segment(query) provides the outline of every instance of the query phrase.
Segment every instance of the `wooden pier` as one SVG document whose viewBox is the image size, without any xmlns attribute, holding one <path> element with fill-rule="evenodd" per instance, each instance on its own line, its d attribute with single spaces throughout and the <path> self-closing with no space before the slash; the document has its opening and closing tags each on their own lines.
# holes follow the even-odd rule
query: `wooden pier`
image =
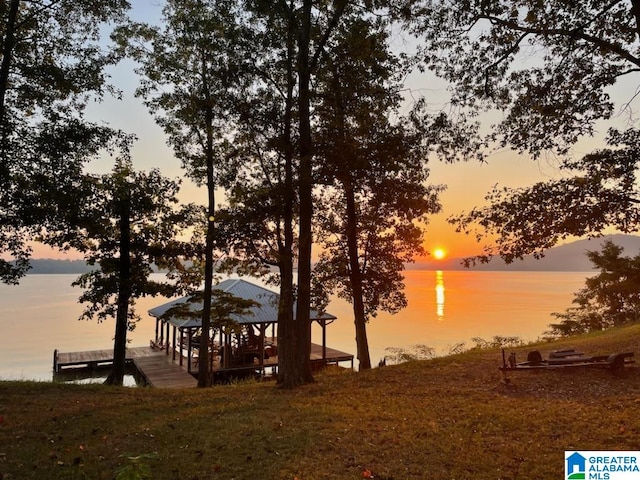
<svg viewBox="0 0 640 480">
<path fill-rule="evenodd" d="M 187 357 L 175 358 L 175 353 L 165 349 L 155 349 L 149 346 L 127 348 L 126 361 L 128 365 L 133 365 L 148 385 L 159 388 L 188 388 L 197 386 L 197 382 L 194 376 L 196 372 L 190 372 L 197 362 L 196 358 L 190 367 Z M 113 363 L 113 350 L 104 349 L 78 352 L 64 352 L 54 351 L 53 368 L 55 373 L 93 370 L 110 367 Z M 278 366 L 278 360 L 277 355 L 263 360 L 261 365 L 257 360 L 232 368 L 222 368 L 218 360 L 212 361 L 211 371 L 215 378 L 231 378 L 240 373 L 247 373 L 265 375 L 264 369 L 268 368 L 275 372 Z M 312 343 L 310 359 L 314 368 L 320 368 L 326 365 L 338 365 L 342 362 L 350 362 L 352 369 L 354 356 L 350 354 Z"/>
<path fill-rule="evenodd" d="M 194 376 L 188 373 L 181 367 L 175 363 L 168 357 L 162 353 L 156 355 L 145 356 L 134 358 L 133 361 L 138 371 L 145 381 L 148 386 L 160 388 L 192 388 L 197 386 L 197 381 Z"/>
<path fill-rule="evenodd" d="M 127 348 L 126 359 L 127 364 L 133 364 L 141 376 L 149 386 L 164 388 L 188 388 L 198 386 L 195 378 L 181 367 L 172 361 L 165 354 L 149 347 Z M 54 351 L 54 372 L 58 373 L 76 370 L 92 370 L 109 367 L 113 364 L 113 349 L 109 350 L 98 350 L 78 352 L 62 352 Z"/>
<path fill-rule="evenodd" d="M 354 366 L 353 362 L 354 360 L 354 355 L 331 348 L 327 347 L 326 346 L 323 357 L 323 347 L 320 345 L 312 343 L 311 346 L 311 352 L 310 357 L 312 364 L 333 365 L 338 365 L 343 362 L 350 362 L 351 368 L 352 370 Z"/>
<path fill-rule="evenodd" d="M 59 373 L 65 370 L 75 368 L 94 369 L 111 366 L 113 362 L 113 349 L 107 349 L 103 350 L 97 350 L 77 352 L 60 352 L 54 349 L 53 368 L 54 372 Z M 159 354 L 150 347 L 134 347 L 126 349 L 126 357 L 127 363 L 131 363 L 134 358 Z"/>
</svg>

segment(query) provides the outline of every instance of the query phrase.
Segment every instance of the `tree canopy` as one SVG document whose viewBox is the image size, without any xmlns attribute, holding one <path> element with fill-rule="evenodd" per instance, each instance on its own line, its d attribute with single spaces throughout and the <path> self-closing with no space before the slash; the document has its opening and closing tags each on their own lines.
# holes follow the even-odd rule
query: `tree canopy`
<svg viewBox="0 0 640 480">
<path fill-rule="evenodd" d="M 224 170 L 234 123 L 233 107 L 242 77 L 240 64 L 246 57 L 236 55 L 240 38 L 235 18 L 242 17 L 238 2 L 233 0 L 221 1 L 198 0 L 192 2 L 168 1 L 163 10 L 163 23 L 160 27 L 144 24 L 131 24 L 117 32 L 115 36 L 126 51 L 140 63 L 141 86 L 136 90 L 165 132 L 176 156 L 180 159 L 189 176 L 207 189 L 206 234 L 204 249 L 204 305 L 202 311 L 203 335 L 209 336 L 214 260 L 215 222 L 215 195 L 220 172 Z M 208 367 L 208 341 L 201 342 L 198 385 L 202 387 L 211 383 Z"/>
<path fill-rule="evenodd" d="M 461 106 L 496 108 L 506 112 L 491 134 L 494 139 L 521 152 L 528 152 L 536 156 L 545 150 L 553 149 L 566 154 L 579 137 L 593 134 L 595 120 L 611 118 L 615 107 L 610 95 L 610 87 L 622 79 L 640 72 L 640 4 L 637 0 L 551 1 L 520 0 L 470 1 L 412 0 L 403 3 L 398 11 L 422 42 L 421 56 L 426 65 L 454 84 L 452 102 Z"/>
<path fill-rule="evenodd" d="M 490 234 L 495 241 L 479 258 L 483 262 L 496 253 L 509 262 L 528 254 L 539 255 L 560 240 L 572 236 L 595 236 L 610 226 L 627 233 L 638 230 L 637 196 L 634 188 L 638 129 L 633 107 L 636 96 L 630 89 L 623 105 L 616 105 L 612 96 L 613 89 L 634 81 L 640 71 L 640 3 L 636 0 L 586 1 L 478 0 L 468 2 L 417 0 L 396 2 L 396 12 L 422 41 L 420 56 L 424 64 L 452 83 L 452 104 L 477 113 L 487 110 L 498 110 L 501 114 L 488 135 L 488 141 L 499 148 L 508 147 L 537 159 L 550 152 L 556 155 L 561 177 L 521 189 L 495 187 L 486 197 L 488 205 L 451 218 L 459 230 L 479 235 Z M 609 128 L 606 147 L 596 150 L 580 159 L 575 159 L 572 147 L 580 140 L 600 132 L 612 119 L 617 107 L 629 117 L 624 132 Z"/>
<path fill-rule="evenodd" d="M 610 241 L 606 241 L 602 246 L 602 251 L 587 251 L 588 259 L 601 271 L 598 275 L 586 279 L 585 286 L 576 293 L 572 302 L 573 306 L 560 313 L 552 314 L 562 322 L 551 325 L 551 334 L 564 336 L 601 330 L 633 322 L 637 322 L 640 318 L 640 253 L 632 257 L 622 256 L 624 249 Z"/>
<path fill-rule="evenodd" d="M 640 229 L 640 192 L 637 185 L 638 151 L 640 147 L 640 133 L 636 129 L 623 132 L 612 131 L 608 139 L 609 148 L 599 149 L 577 160 L 566 160 L 561 167 L 563 178 L 537 183 L 531 186 L 515 189 L 495 187 L 486 198 L 488 205 L 476 208 L 452 218 L 459 230 L 477 235 L 479 240 L 485 234 L 495 236 L 496 247 L 490 246 L 479 259 L 486 262 L 496 250 L 509 263 L 530 254 L 541 256 L 544 250 L 569 237 L 598 236 L 606 227 L 613 227 L 622 232 L 629 233 Z"/>
<path fill-rule="evenodd" d="M 403 70 L 398 57 L 392 54 L 389 47 L 389 30 L 386 22 L 354 15 L 347 16 L 328 45 L 328 53 L 317 76 L 314 106 L 317 122 L 315 133 L 316 155 L 321 161 L 316 168 L 317 183 L 323 186 L 322 194 L 317 196 L 318 207 L 315 217 L 316 239 L 323 248 L 314 269 L 314 283 L 319 297 L 336 292 L 341 297 L 352 303 L 356 329 L 356 341 L 360 369 L 371 368 L 365 323 L 381 309 L 395 313 L 406 305 L 402 277 L 404 262 L 412 261 L 414 255 L 422 253 L 422 233 L 427 214 L 437 212 L 440 207 L 437 198 L 440 188 L 428 186 L 427 151 L 422 133 L 408 118 L 395 119 L 401 100 L 400 89 Z"/>
<path fill-rule="evenodd" d="M 72 248 L 83 253 L 88 265 L 97 268 L 80 276 L 73 284 L 84 289 L 79 302 L 88 304 L 81 318 L 103 321 L 115 318 L 114 355 L 114 366 L 106 382 L 121 385 L 124 374 L 127 330 L 132 330 L 139 318 L 135 311 L 135 300 L 144 296 L 173 296 L 185 286 L 180 282 L 158 281 L 150 278 L 154 265 L 175 270 L 180 270 L 182 259 L 193 257 L 194 249 L 191 243 L 179 240 L 178 236 L 194 222 L 194 206 L 176 208 L 179 184 L 161 176 L 157 169 L 147 173 L 134 171 L 127 157 L 119 158 L 111 175 L 85 175 L 74 192 L 74 202 L 70 202 L 57 214 L 68 227 L 65 231 L 58 230 L 45 233 L 41 240 L 59 248 Z"/>
<path fill-rule="evenodd" d="M 118 57 L 101 43 L 101 31 L 106 26 L 122 21 L 129 4 L 123 0 L 109 0 L 98 2 L 78 2 L 67 0 L 32 2 L 21 0 L 8 0 L 0 4 L 0 253 L 9 253 L 16 261 L 10 262 L 0 259 L 0 279 L 8 283 L 15 283 L 29 269 L 30 242 L 42 227 L 53 228 L 55 208 L 47 210 L 43 207 L 56 198 L 48 198 L 46 202 L 38 198 L 40 181 L 59 181 L 59 191 L 64 191 L 66 183 L 78 178 L 84 165 L 116 140 L 119 134 L 107 127 L 89 122 L 82 115 L 89 102 L 113 91 L 107 83 L 106 67 L 116 62 Z"/>
</svg>

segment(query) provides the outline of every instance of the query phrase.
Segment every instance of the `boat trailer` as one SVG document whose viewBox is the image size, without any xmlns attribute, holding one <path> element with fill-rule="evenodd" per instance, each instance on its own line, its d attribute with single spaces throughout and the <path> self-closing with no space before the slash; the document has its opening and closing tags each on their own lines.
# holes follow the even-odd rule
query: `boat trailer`
<svg viewBox="0 0 640 480">
<path fill-rule="evenodd" d="M 573 349 L 559 350 L 550 353 L 548 359 L 543 359 L 539 351 L 532 351 L 528 353 L 526 362 L 517 362 L 516 355 L 514 352 L 510 353 L 507 359 L 504 348 L 502 351 L 502 364 L 499 368 L 503 375 L 505 382 L 509 383 L 507 376 L 507 372 L 530 371 L 547 370 L 561 368 L 608 368 L 613 374 L 619 374 L 623 372 L 626 365 L 635 363 L 633 352 L 628 352 L 596 356 L 587 356 L 582 352 L 577 351 Z"/>
</svg>

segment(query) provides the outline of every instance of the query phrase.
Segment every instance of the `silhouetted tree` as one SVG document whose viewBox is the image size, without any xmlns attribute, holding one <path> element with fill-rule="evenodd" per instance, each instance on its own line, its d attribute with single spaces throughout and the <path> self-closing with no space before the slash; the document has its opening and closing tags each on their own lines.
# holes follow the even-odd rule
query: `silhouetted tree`
<svg viewBox="0 0 640 480">
<path fill-rule="evenodd" d="M 117 56 L 105 50 L 100 34 L 107 25 L 122 21 L 129 4 L 123 0 L 106 0 L 98 2 L 78 2 L 70 0 L 47 0 L 36 2 L 20 0 L 0 1 L 0 252 L 9 254 L 15 262 L 0 259 L 0 280 L 6 283 L 15 283 L 29 269 L 30 243 L 42 228 L 57 228 L 54 203 L 61 201 L 61 197 L 38 198 L 43 183 L 57 182 L 59 192 L 63 192 L 82 175 L 82 167 L 117 139 L 118 133 L 106 127 L 89 122 L 82 115 L 90 100 L 102 97 L 109 89 L 106 80 L 105 68 L 117 61 Z"/>
<path fill-rule="evenodd" d="M 334 33 L 345 13 L 355 6 L 356 2 L 352 0 L 339 0 L 329 3 L 321 1 L 301 0 L 302 1 L 278 2 L 284 7 L 280 13 L 291 20 L 289 26 L 295 33 L 297 52 L 295 71 L 297 75 L 298 97 L 298 148 L 299 162 L 297 172 L 298 229 L 298 283 L 295 319 L 292 325 L 295 332 L 294 355 L 287 359 L 286 373 L 280 380 L 285 387 L 292 387 L 307 382 L 313 381 L 310 358 L 311 344 L 311 323 L 310 319 L 311 301 L 312 224 L 313 212 L 313 174 L 314 158 L 311 116 L 312 79 L 319 67 L 319 63 L 325 53 L 325 45 Z"/>
<path fill-rule="evenodd" d="M 640 68 L 640 57 L 637 45 L 640 38 L 640 2 L 633 0 L 594 1 L 580 0 L 573 1 L 553 0 L 542 2 L 527 0 L 475 0 L 462 2 L 433 0 L 393 1 L 399 7 L 397 11 L 422 43 L 420 56 L 426 65 L 453 84 L 452 103 L 477 108 L 495 108 L 506 111 L 491 135 L 503 146 L 510 146 L 521 152 L 527 151 L 535 156 L 550 148 L 565 154 L 580 136 L 593 134 L 595 120 L 610 118 L 614 111 L 609 88 L 624 77 L 634 76 Z"/>
<path fill-rule="evenodd" d="M 214 268 L 215 212 L 215 195 L 218 184 L 219 169 L 224 167 L 234 122 L 231 115 L 242 71 L 235 44 L 241 41 L 235 18 L 242 18 L 239 2 L 232 0 L 221 1 L 197 0 L 188 2 L 169 0 L 163 10 L 162 25 L 132 24 L 118 32 L 116 36 L 130 56 L 142 64 L 137 71 L 143 77 L 137 93 L 156 116 L 156 121 L 164 130 L 176 156 L 180 159 L 189 176 L 207 188 L 206 229 L 204 251 L 204 307 L 202 311 L 203 335 L 209 335 L 210 327 L 211 296 Z M 210 386 L 208 339 L 200 344 L 198 387 Z"/>
<path fill-rule="evenodd" d="M 70 202 L 59 214 L 67 219 L 67 224 L 74 226 L 64 231 L 49 232 L 42 237 L 47 244 L 61 248 L 73 248 L 83 253 L 87 264 L 98 268 L 79 277 L 73 284 L 85 289 L 79 301 L 89 304 L 80 318 L 96 319 L 100 322 L 115 317 L 114 360 L 112 371 L 106 380 L 108 384 L 121 385 L 125 371 L 127 331 L 133 329 L 139 317 L 134 310 L 135 300 L 143 296 L 172 296 L 181 291 L 181 284 L 168 281 L 158 281 L 150 279 L 153 264 L 171 269 L 184 258 L 193 256 L 192 243 L 177 240 L 177 236 L 193 223 L 193 206 L 176 209 L 178 184 L 161 176 L 156 169 L 148 173 L 135 172 L 127 159 L 119 159 L 112 173 L 107 175 L 87 175 L 74 193 L 74 202 Z"/>
<path fill-rule="evenodd" d="M 425 215 L 439 211 L 437 196 L 440 188 L 427 186 L 428 172 L 426 165 L 429 151 L 424 146 L 424 135 L 406 118 L 391 124 L 390 117 L 396 112 L 401 102 L 401 63 L 390 53 L 388 45 L 388 25 L 383 21 L 356 16 L 348 17 L 328 46 L 329 52 L 318 74 L 316 115 L 318 119 L 317 155 L 322 161 L 317 171 L 321 183 L 325 183 L 325 193 L 316 214 L 316 231 L 323 248 L 314 270 L 314 283 L 321 296 L 334 291 L 353 305 L 357 352 L 361 370 L 371 368 L 365 323 L 380 309 L 395 313 L 406 305 L 402 272 L 405 262 L 410 262 L 416 254 L 422 254 L 422 229 L 418 222 L 427 220 Z"/>
<path fill-rule="evenodd" d="M 611 87 L 633 78 L 640 70 L 640 57 L 637 46 L 640 38 L 640 2 L 634 0 L 533 2 L 526 0 L 447 2 L 421 0 L 413 2 L 396 1 L 398 16 L 403 18 L 423 43 L 421 57 L 425 64 L 453 84 L 452 104 L 480 111 L 485 108 L 503 110 L 501 120 L 495 125 L 488 139 L 535 157 L 548 150 L 560 154 L 560 170 L 569 176 L 517 190 L 496 188 L 486 197 L 490 205 L 453 218 L 452 222 L 461 230 L 477 233 L 479 239 L 486 233 L 497 236 L 497 248 L 488 247 L 478 260 L 483 261 L 498 253 L 508 262 L 527 254 L 538 255 L 561 239 L 573 235 L 597 235 L 606 227 L 613 226 L 624 232 L 638 231 L 637 194 L 634 186 L 639 134 L 630 99 L 626 106 L 630 118 L 628 131 L 609 130 L 608 148 L 597 150 L 579 160 L 572 159 L 570 148 L 579 138 L 596 133 L 596 121 L 611 119 L 615 106 L 610 96 Z"/>
<path fill-rule="evenodd" d="M 253 220 L 240 227 L 240 232 L 253 228 L 266 235 L 239 247 L 278 264 L 281 275 L 281 298 L 278 327 L 279 345 L 279 384 L 289 388 L 312 380 L 310 356 L 311 338 L 310 310 L 311 306 L 310 291 L 313 201 L 312 197 L 314 156 L 311 126 L 312 121 L 311 100 L 313 87 L 312 80 L 320 67 L 327 42 L 340 22 L 344 11 L 355 4 L 346 0 L 330 3 L 306 0 L 273 2 L 259 1 L 246 4 L 251 27 L 260 43 L 255 43 L 251 71 L 255 89 L 248 96 L 255 103 L 243 102 L 239 128 L 241 137 L 247 139 L 257 133 L 251 149 L 243 149 L 242 155 L 253 157 L 247 165 L 257 165 L 255 169 L 233 182 L 230 213 L 250 216 Z M 298 282 L 294 303 L 293 266 L 297 246 Z M 262 220 L 255 216 L 256 211 L 266 215 Z M 239 183 L 244 180 L 250 180 L 243 186 Z M 297 219 L 297 229 L 292 223 Z"/>
<path fill-rule="evenodd" d="M 608 328 L 638 321 L 640 317 L 640 254 L 633 257 L 622 256 L 623 248 L 610 241 L 603 243 L 601 252 L 592 251 L 586 253 L 593 266 L 601 271 L 598 275 L 586 279 L 584 287 L 574 294 L 573 306 L 560 313 L 552 314 L 562 322 L 555 324 L 551 324 L 551 334 L 563 336 L 601 330 Z"/>
<path fill-rule="evenodd" d="M 488 206 L 475 208 L 452 219 L 462 231 L 476 234 L 479 240 L 482 235 L 488 234 L 495 238 L 498 253 L 508 263 L 530 254 L 540 257 L 545 249 L 552 247 L 559 241 L 568 237 L 596 236 L 607 227 L 614 227 L 621 232 L 632 232 L 640 229 L 640 193 L 636 179 L 639 159 L 637 153 L 640 146 L 640 131 L 630 130 L 623 133 L 612 131 L 608 137 L 609 148 L 598 150 L 578 160 L 565 160 L 561 168 L 563 178 L 537 183 L 533 186 L 516 189 L 495 187 L 487 197 Z M 487 261 L 495 251 L 494 247 L 488 247 L 484 255 L 479 256 L 480 261 Z"/>
<path fill-rule="evenodd" d="M 298 159 L 297 150 L 297 111 L 296 44 L 295 17 L 283 14 L 287 5 L 283 2 L 258 1 L 250 4 L 246 19 L 251 35 L 245 35 L 240 47 L 250 61 L 251 88 L 247 88 L 235 107 L 239 113 L 233 142 L 234 152 L 230 159 L 234 164 L 233 175 L 223 177 L 220 182 L 227 190 L 228 206 L 220 210 L 217 217 L 219 248 L 228 254 L 224 262 L 224 268 L 256 275 L 265 275 L 280 288 L 278 315 L 279 382 L 290 375 L 290 368 L 297 367 L 294 356 L 296 345 L 294 326 L 294 266 L 297 242 L 297 203 L 296 184 Z M 272 274 L 271 267 L 277 267 L 277 272 Z"/>
</svg>

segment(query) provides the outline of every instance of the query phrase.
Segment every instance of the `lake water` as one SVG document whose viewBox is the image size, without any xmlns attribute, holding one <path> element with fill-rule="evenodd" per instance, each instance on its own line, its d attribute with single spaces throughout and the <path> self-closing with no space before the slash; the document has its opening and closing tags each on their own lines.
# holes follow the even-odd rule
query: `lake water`
<svg viewBox="0 0 640 480">
<path fill-rule="evenodd" d="M 407 348 L 419 343 L 434 348 L 438 354 L 447 353 L 450 347 L 459 342 L 466 342 L 470 347 L 473 336 L 488 340 L 497 335 L 518 336 L 526 340 L 536 340 L 553 320 L 551 312 L 562 311 L 570 305 L 573 295 L 593 272 L 513 272 L 435 271 L 415 270 L 406 272 L 406 291 L 410 306 L 395 315 L 381 313 L 369 322 L 368 333 L 372 364 L 383 358 L 387 347 Z M 0 285 L 0 379 L 21 379 L 52 380 L 53 349 L 65 352 L 112 348 L 114 322 L 77 321 L 84 307 L 76 302 L 81 290 L 70 286 L 76 275 L 29 275 L 17 286 Z M 333 299 L 327 310 L 339 318 L 327 328 L 327 345 L 333 348 L 355 354 L 355 338 L 351 306 L 345 300 Z M 168 301 L 163 298 L 143 298 L 138 301 L 137 308 L 143 319 L 128 336 L 131 346 L 148 345 L 155 332 L 155 321 L 146 314 L 147 310 Z M 321 330 L 314 327 L 313 334 L 315 343 L 321 343 Z"/>
</svg>

